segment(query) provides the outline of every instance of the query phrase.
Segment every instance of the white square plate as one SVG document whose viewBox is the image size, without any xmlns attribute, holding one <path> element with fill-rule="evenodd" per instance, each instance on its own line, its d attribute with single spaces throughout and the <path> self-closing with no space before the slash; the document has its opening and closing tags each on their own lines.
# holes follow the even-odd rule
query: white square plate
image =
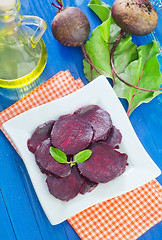
<svg viewBox="0 0 162 240">
<path fill-rule="evenodd" d="M 106 78 L 101 76 L 81 89 L 67 96 L 27 111 L 15 117 L 3 124 L 3 128 L 15 145 L 24 162 L 40 202 L 51 224 L 55 225 L 63 221 L 81 211 L 95 204 L 125 193 L 140 186 L 157 177 L 161 172 L 160 170 L 149 156 L 143 147 L 135 133 L 123 107 Z M 79 195 L 68 202 L 64 202 L 54 198 L 49 192 L 45 181 L 46 177 L 39 169 L 35 162 L 34 155 L 27 149 L 27 141 L 37 126 L 49 120 L 56 119 L 61 115 L 71 113 L 78 108 L 88 104 L 96 104 L 98 105 L 110 113 L 113 123 L 121 132 L 123 137 L 122 142 L 120 145 L 120 152 L 124 152 L 128 154 L 128 165 L 124 174 L 109 182 L 104 184 L 99 184 L 96 189 L 91 192 L 84 195 Z"/>
</svg>

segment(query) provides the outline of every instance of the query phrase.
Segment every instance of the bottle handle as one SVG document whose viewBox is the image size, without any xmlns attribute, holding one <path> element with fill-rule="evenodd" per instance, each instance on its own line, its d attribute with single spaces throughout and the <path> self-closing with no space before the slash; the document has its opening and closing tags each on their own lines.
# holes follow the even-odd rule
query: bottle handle
<svg viewBox="0 0 162 240">
<path fill-rule="evenodd" d="M 21 15 L 21 24 L 24 25 L 32 25 L 37 26 L 37 29 L 35 30 L 33 35 L 31 36 L 30 36 L 29 40 L 31 44 L 32 48 L 35 48 L 40 39 L 44 33 L 47 27 L 46 22 L 42 19 L 40 17 L 27 15 L 23 15 L 22 17 Z"/>
</svg>

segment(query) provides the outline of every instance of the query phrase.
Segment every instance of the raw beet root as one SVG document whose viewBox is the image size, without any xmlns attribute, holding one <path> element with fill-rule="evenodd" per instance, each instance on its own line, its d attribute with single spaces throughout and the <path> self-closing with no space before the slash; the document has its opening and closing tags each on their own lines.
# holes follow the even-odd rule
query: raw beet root
<svg viewBox="0 0 162 240">
<path fill-rule="evenodd" d="M 65 153 L 67 155 L 72 155 L 77 153 L 86 148 L 90 143 L 92 139 L 93 135 L 93 130 L 90 124 L 84 121 L 78 116 L 73 114 L 68 114 L 70 115 L 64 115 L 60 117 L 59 118 L 56 122 L 51 132 L 51 142 L 53 146 L 59 149 Z"/>
<path fill-rule="evenodd" d="M 123 153 L 122 154 L 118 152 L 109 146 L 107 143 L 103 142 L 95 142 L 97 143 L 92 143 L 90 147 L 88 148 L 92 150 L 92 154 L 88 160 L 84 162 L 80 163 L 78 163 L 78 167 L 81 174 L 86 177 L 92 181 L 99 183 L 105 183 L 113 179 L 123 173 L 125 169 L 127 161 L 127 154 Z"/>
<path fill-rule="evenodd" d="M 149 0 L 116 0 L 113 5 L 111 10 L 112 16 L 114 20 L 122 30 L 128 33 L 138 36 L 146 35 L 150 33 L 154 30 L 158 23 L 158 14 L 156 10 L 154 8 L 152 4 Z"/>
<path fill-rule="evenodd" d="M 132 84 L 125 79 L 121 77 L 114 65 L 114 54 L 116 49 L 122 38 L 123 38 L 128 34 L 126 33 L 132 34 L 136 36 L 143 36 L 148 34 L 152 32 L 156 27 L 158 23 L 158 14 L 149 0 L 115 0 L 112 7 L 111 12 L 112 18 L 121 29 L 120 33 L 112 45 L 112 48 L 110 54 L 110 62 L 113 74 L 113 85 L 115 85 L 115 76 L 122 82 L 128 86 L 132 87 L 139 90 L 151 92 L 159 91 L 162 89 L 160 88 L 156 89 L 142 88 L 137 85 Z M 129 116 L 130 112 L 128 110 L 127 115 Z"/>
<path fill-rule="evenodd" d="M 49 138 L 42 142 L 42 144 L 38 146 L 37 150 L 35 152 L 35 158 L 36 162 L 38 165 L 40 169 L 43 173 L 49 174 L 53 174 L 61 177 L 65 177 L 69 175 L 71 173 L 71 169 L 70 165 L 66 163 L 62 164 L 57 162 L 51 155 L 49 151 L 49 149 L 51 145 L 50 138 Z"/>
<path fill-rule="evenodd" d="M 53 126 L 55 122 L 56 121 L 51 120 L 51 121 L 46 122 L 43 124 L 42 124 L 36 128 L 31 137 L 28 141 L 27 144 L 29 150 L 33 153 L 34 153 L 39 145 L 45 140 L 50 137 L 50 134 Z"/>
<path fill-rule="evenodd" d="M 49 190 L 49 191 L 54 197 L 63 201 L 68 201 L 73 198 L 76 197 L 81 190 L 84 182 L 84 179 L 80 174 L 77 168 L 77 166 L 73 166 L 72 169 L 71 174 L 68 176 L 63 178 L 51 176 L 47 176 L 47 180 L 46 180 Z"/>
<path fill-rule="evenodd" d="M 111 129 L 112 125 L 112 121 L 110 116 L 108 112 L 104 110 L 97 105 L 90 105 L 80 108 L 73 113 L 76 114 L 77 114 L 83 118 L 81 119 L 83 119 L 89 123 L 90 123 L 94 131 L 93 141 L 105 140 L 103 139 L 107 138 L 108 134 Z"/>
<path fill-rule="evenodd" d="M 75 47 L 81 46 L 84 44 L 88 37 L 90 33 L 90 25 L 88 20 L 84 13 L 78 8 L 74 7 L 68 7 L 60 9 L 60 10 L 54 18 L 51 26 L 52 32 L 56 40 L 60 43 L 66 46 Z"/>
<path fill-rule="evenodd" d="M 109 144 L 112 148 L 118 148 L 120 143 L 121 143 L 122 137 L 122 135 L 118 129 L 114 126 L 111 128 L 111 130 L 108 136 L 104 141 L 105 142 Z"/>
<path fill-rule="evenodd" d="M 86 60 L 91 66 L 91 68 L 95 69 L 97 73 L 101 74 L 99 71 L 93 64 L 90 57 L 86 51 L 85 47 L 85 43 L 90 33 L 90 24 L 86 16 L 79 8 L 73 7 L 68 7 L 64 8 L 63 3 L 61 0 L 57 0 L 55 1 L 59 4 L 57 5 L 53 3 L 51 4 L 56 7 L 58 10 L 57 14 L 54 18 L 52 22 L 51 27 L 53 35 L 58 42 L 66 46 L 73 47 L 81 47 L 82 52 L 83 56 Z"/>
<path fill-rule="evenodd" d="M 88 178 L 84 177 L 84 183 L 82 188 L 80 192 L 80 194 L 84 194 L 88 192 L 90 192 L 96 188 L 98 184 L 98 183 L 90 181 Z"/>
</svg>

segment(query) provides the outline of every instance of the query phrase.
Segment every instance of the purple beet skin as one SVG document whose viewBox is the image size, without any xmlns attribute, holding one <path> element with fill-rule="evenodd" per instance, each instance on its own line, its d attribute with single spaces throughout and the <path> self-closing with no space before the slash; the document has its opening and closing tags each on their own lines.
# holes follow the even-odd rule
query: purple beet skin
<svg viewBox="0 0 162 240">
<path fill-rule="evenodd" d="M 88 178 L 84 177 L 85 180 L 82 188 L 80 192 L 80 194 L 84 194 L 88 192 L 90 192 L 96 188 L 98 184 L 98 183 L 90 181 Z"/>
<path fill-rule="evenodd" d="M 76 114 L 80 116 L 86 121 L 92 125 L 94 132 L 93 141 L 95 141 L 104 140 L 106 137 L 107 139 L 108 133 L 109 133 L 112 126 L 112 121 L 110 116 L 109 113 L 98 106 L 96 105 L 90 105 L 80 108 L 73 113 Z"/>
<path fill-rule="evenodd" d="M 35 153 L 36 150 L 39 145 L 45 140 L 50 137 L 50 134 L 53 126 L 55 122 L 55 121 L 52 120 L 47 122 L 43 124 L 42 124 L 36 128 L 36 129 L 33 133 L 30 139 L 28 140 L 27 145 L 29 150 L 33 153 Z"/>
<path fill-rule="evenodd" d="M 57 162 L 51 155 L 49 151 L 49 149 L 51 145 L 50 138 L 49 138 L 44 141 L 43 141 L 41 145 L 39 145 L 39 146 L 35 152 L 35 158 L 36 162 L 43 173 L 49 174 L 53 174 L 58 176 L 63 177 L 70 175 L 71 171 L 71 169 L 70 165 L 66 163 L 62 164 Z"/>
<path fill-rule="evenodd" d="M 63 201 L 68 201 L 73 198 L 76 197 L 81 190 L 84 182 L 84 179 L 80 174 L 77 168 L 77 166 L 73 166 L 72 169 L 71 174 L 68 176 L 63 178 L 52 176 L 47 176 L 47 180 L 46 180 L 48 187 L 49 191 L 54 197 Z"/>
<path fill-rule="evenodd" d="M 68 114 L 70 115 L 64 115 L 60 117 L 59 118 L 56 122 L 51 132 L 51 142 L 53 146 L 59 149 L 65 153 L 67 155 L 71 155 L 75 154 L 84 149 L 89 145 L 93 137 L 93 130 L 90 124 L 84 121 L 78 116 L 73 114 Z"/>
<path fill-rule="evenodd" d="M 109 144 L 112 148 L 118 148 L 120 143 L 121 143 L 122 138 L 122 134 L 120 132 L 114 125 L 111 129 L 109 135 L 108 133 L 108 137 L 103 141 Z"/>
<path fill-rule="evenodd" d="M 81 174 L 89 179 L 94 182 L 101 183 L 105 183 L 113 179 L 121 174 L 125 169 L 127 161 L 127 154 L 123 153 L 123 154 L 115 150 L 106 143 L 104 142 L 96 142 L 98 143 L 94 143 L 88 148 L 92 150 L 92 154 L 89 159 L 84 162 L 80 163 L 78 163 L 78 167 Z"/>
</svg>

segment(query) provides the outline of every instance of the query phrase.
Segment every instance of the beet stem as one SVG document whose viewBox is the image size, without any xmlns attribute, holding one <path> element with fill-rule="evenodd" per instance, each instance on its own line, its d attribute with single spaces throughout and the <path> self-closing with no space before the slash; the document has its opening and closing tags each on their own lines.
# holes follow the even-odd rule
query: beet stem
<svg viewBox="0 0 162 240">
<path fill-rule="evenodd" d="M 98 74 L 102 75 L 103 74 L 99 72 L 99 71 L 93 64 L 90 57 L 86 51 L 84 43 L 83 45 L 82 43 L 81 48 L 83 56 L 90 65 L 91 67 L 91 81 L 92 79 L 92 68 L 95 69 Z"/>
<path fill-rule="evenodd" d="M 113 82 L 113 87 L 115 84 L 115 74 L 116 74 L 115 70 L 116 70 L 113 63 L 113 56 L 116 48 L 121 39 L 126 35 L 126 33 L 121 31 L 117 38 L 113 44 L 112 51 L 111 49 L 110 56 L 110 63 L 112 68 Z"/>
<path fill-rule="evenodd" d="M 61 7 L 56 5 L 57 4 L 52 3 L 53 6 L 59 9 L 60 12 L 62 9 Z"/>
<path fill-rule="evenodd" d="M 119 43 L 122 38 L 126 36 L 126 33 L 121 31 L 119 35 L 113 45 L 113 47 L 110 54 L 110 62 L 112 69 L 112 73 L 114 76 L 114 72 L 115 74 L 118 78 L 120 80 L 127 85 L 136 89 L 144 91 L 153 92 L 162 90 L 162 88 L 155 89 L 151 89 L 141 88 L 137 86 L 132 85 L 134 84 L 129 83 L 126 81 L 121 77 L 119 75 L 117 72 L 117 70 L 115 68 L 113 60 L 113 56 L 117 46 L 118 46 Z M 115 78 L 113 77 L 113 84 L 115 84 Z"/>
<path fill-rule="evenodd" d="M 62 3 L 58 0 L 55 1 L 60 5 L 62 11 L 64 8 L 64 7 Z"/>
</svg>

